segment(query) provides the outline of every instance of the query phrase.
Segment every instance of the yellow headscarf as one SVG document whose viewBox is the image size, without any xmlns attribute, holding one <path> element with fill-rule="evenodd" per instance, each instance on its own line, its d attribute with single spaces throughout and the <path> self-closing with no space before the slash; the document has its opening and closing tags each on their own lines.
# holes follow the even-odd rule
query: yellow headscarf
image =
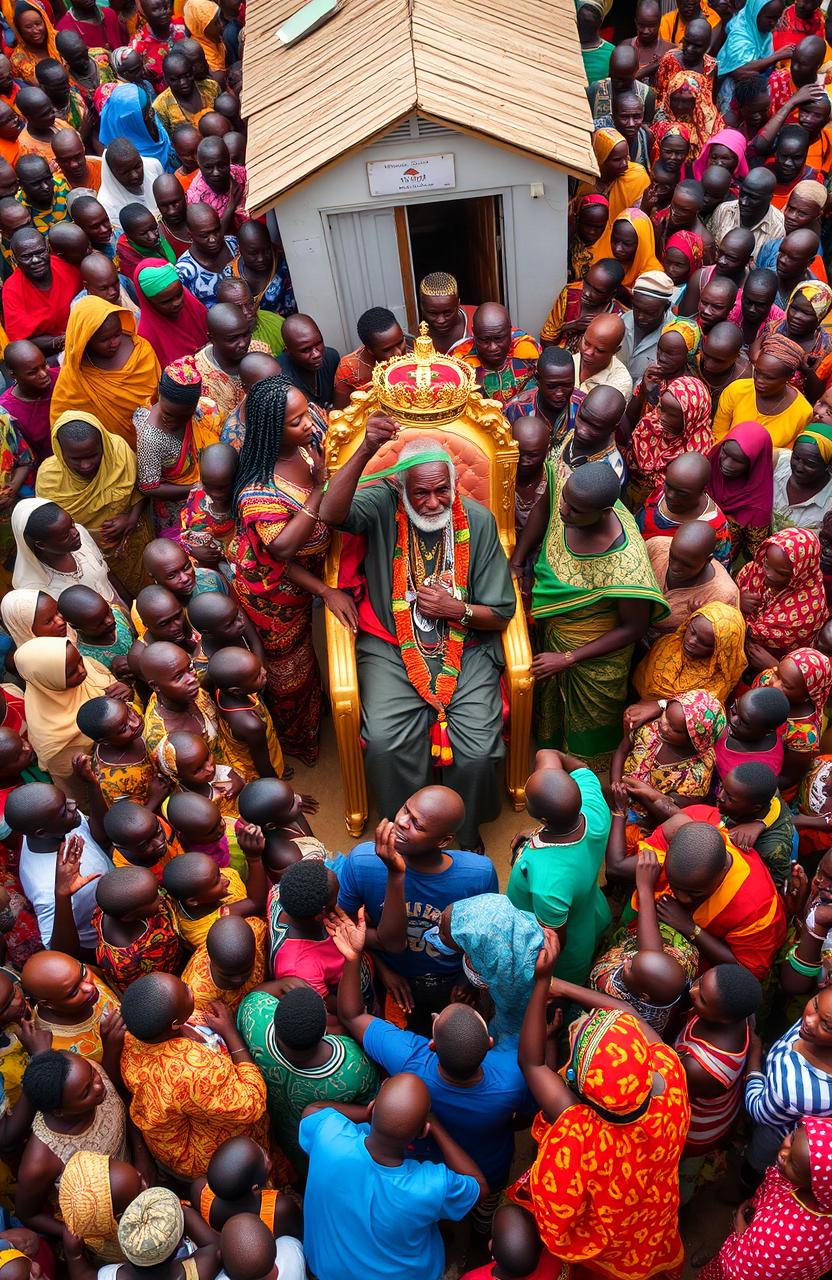
<svg viewBox="0 0 832 1280">
<path fill-rule="evenodd" d="M 124 1260 L 117 1238 L 118 1225 L 113 1214 L 112 1199 L 109 1172 L 110 1156 L 92 1151 L 78 1151 L 72 1155 L 66 1164 L 59 1188 L 59 1204 L 62 1217 L 68 1230 L 77 1235 L 98 1257 L 112 1262 Z"/>
<path fill-rule="evenodd" d="M 98 418 L 91 414 L 73 409 L 60 415 L 52 427 L 51 436 L 53 455 L 41 464 L 36 477 L 36 495 L 57 504 L 75 520 L 93 532 L 111 518 L 124 513 L 138 501 L 136 454 L 122 438 L 105 429 Z M 65 461 L 59 437 L 60 428 L 73 421 L 82 421 L 98 432 L 102 443 L 102 458 L 97 473 L 87 481 L 72 471 Z"/>
<path fill-rule="evenodd" d="M 72 775 L 72 755 L 90 751 L 92 743 L 77 727 L 76 717 L 80 707 L 89 700 L 102 695 L 113 680 L 111 673 L 95 659 L 84 658 L 87 676 L 81 685 L 71 689 L 66 688 L 66 654 L 69 641 L 60 637 L 40 637 L 28 641 L 15 651 L 15 663 L 18 673 L 26 682 L 24 701 L 29 740 L 37 753 L 40 767 L 58 777 L 70 779 Z"/>
<path fill-rule="evenodd" d="M 720 602 L 712 602 L 696 610 L 671 634 L 658 639 L 635 670 L 633 681 L 640 698 L 674 698 L 693 689 L 706 689 L 724 704 L 736 686 L 746 665 L 744 646 L 746 629 L 744 618 L 737 608 Z M 684 651 L 683 644 L 685 632 L 691 620 L 702 616 L 712 624 L 716 636 L 713 653 L 704 658 L 692 659 Z"/>
<path fill-rule="evenodd" d="M 129 311 L 89 294 L 73 305 L 66 330 L 64 362 L 55 385 L 50 410 L 50 419 L 54 426 L 62 415 L 79 410 L 86 413 L 92 405 L 98 409 L 100 426 L 125 440 L 134 450 L 136 438 L 132 417 L 136 408 L 152 402 L 157 396 L 160 366 L 151 346 L 136 333 L 136 323 Z M 122 331 L 133 341 L 133 351 L 125 366 L 119 370 L 103 370 L 84 360 L 87 344 L 112 314 L 119 315 Z"/>
<path fill-rule="evenodd" d="M 805 280 L 799 284 L 792 290 L 787 303 L 787 310 L 796 297 L 801 296 L 805 297 L 809 303 L 818 321 L 823 321 L 832 308 L 832 289 L 827 283 L 816 280 Z"/>
<path fill-rule="evenodd" d="M 213 0 L 186 0 L 183 11 L 185 23 L 192 37 L 197 41 L 204 52 L 210 71 L 225 71 L 226 63 L 225 45 L 222 39 L 215 41 L 205 37 L 204 32 L 216 16 L 220 14 L 219 5 Z"/>
<path fill-rule="evenodd" d="M 640 275 L 647 271 L 662 270 L 662 265 L 655 254 L 655 232 L 650 218 L 639 209 L 628 208 L 609 223 L 610 232 L 614 221 L 623 221 L 632 225 L 637 237 L 637 246 L 634 260 L 627 269 L 622 283 L 623 287 L 631 289 Z"/>
<path fill-rule="evenodd" d="M 805 440 L 811 441 L 816 447 L 823 461 L 828 464 L 832 461 L 832 428 L 823 423 L 808 423 L 795 440 L 795 445 Z"/>
</svg>

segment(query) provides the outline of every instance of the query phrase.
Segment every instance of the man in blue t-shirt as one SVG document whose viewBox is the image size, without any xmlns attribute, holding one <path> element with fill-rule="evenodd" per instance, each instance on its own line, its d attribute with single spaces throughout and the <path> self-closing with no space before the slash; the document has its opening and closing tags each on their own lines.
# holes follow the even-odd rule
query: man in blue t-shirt
<svg viewBox="0 0 832 1280">
<path fill-rule="evenodd" d="M 364 1280 L 440 1280 L 444 1269 L 444 1248 L 438 1226 L 440 1220 L 460 1221 L 488 1190 L 481 1171 L 430 1112 L 430 1095 L 424 1083 L 414 1074 L 399 1074 L 384 1082 L 371 1108 L 313 1103 L 305 1109 L 299 1132 L 299 1142 L 310 1158 L 304 1203 L 304 1249 L 310 1271 L 320 1280 L 342 1280 L 346 1276 L 359 1276 Z M 419 1162 L 407 1156 L 408 1149 L 416 1139 L 431 1134 L 445 1163 Z"/>
<path fill-rule="evenodd" d="M 516 1038 L 505 1041 L 495 1050 L 484 1019 L 465 1003 L 451 1004 L 435 1017 L 432 1040 L 395 1027 L 382 1019 L 365 1014 L 359 977 L 366 930 L 362 918 L 356 924 L 342 910 L 331 926 L 332 938 L 345 960 L 337 997 L 339 1022 L 371 1059 L 380 1064 L 390 1075 L 409 1071 L 419 1076 L 430 1090 L 432 1111 L 484 1173 L 494 1199 L 506 1184 L 514 1151 L 515 1115 L 532 1117 L 539 1108 L 527 1086 L 518 1062 Z M 422 1148 L 429 1159 L 436 1159 L 436 1150 L 432 1143 Z"/>
<path fill-rule="evenodd" d="M 447 955 L 424 936 L 438 925 L 442 911 L 452 903 L 485 893 L 500 891 L 493 863 L 484 855 L 448 848 L 464 819 L 464 805 L 458 793 L 444 786 L 431 786 L 418 791 L 406 801 L 392 822 L 383 819 L 377 828 L 375 844 L 367 842 L 357 845 L 339 868 L 339 906 L 353 917 L 364 905 L 370 931 L 369 946 L 381 960 L 381 977 L 391 997 L 409 1017 L 410 1027 L 425 1032 L 430 1031 L 430 1015 L 443 1009 L 462 974 L 462 954 Z"/>
</svg>

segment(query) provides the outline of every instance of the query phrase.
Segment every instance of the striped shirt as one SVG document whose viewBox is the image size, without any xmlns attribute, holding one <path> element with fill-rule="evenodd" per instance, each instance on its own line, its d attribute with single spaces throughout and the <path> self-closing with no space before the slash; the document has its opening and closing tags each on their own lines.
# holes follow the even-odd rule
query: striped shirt
<svg viewBox="0 0 832 1280">
<path fill-rule="evenodd" d="M 802 1116 L 832 1117 L 832 1075 L 821 1070 L 810 1063 L 792 1047 L 800 1035 L 801 1022 L 797 1021 L 770 1049 L 765 1062 L 765 1074 L 753 1073 L 747 1079 L 745 1089 L 745 1105 L 752 1121 L 777 1131 L 782 1137 L 791 1131 Z"/>
</svg>

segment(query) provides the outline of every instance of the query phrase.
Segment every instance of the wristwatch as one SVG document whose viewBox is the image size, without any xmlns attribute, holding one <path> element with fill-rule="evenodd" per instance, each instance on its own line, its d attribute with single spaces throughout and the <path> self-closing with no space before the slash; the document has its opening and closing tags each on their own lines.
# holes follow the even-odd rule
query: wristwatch
<svg viewBox="0 0 832 1280">
<path fill-rule="evenodd" d="M 701 926 L 695 923 L 692 934 L 690 935 L 689 942 L 695 943 L 698 937 L 702 931 Z"/>
<path fill-rule="evenodd" d="M 657 704 L 662 711 L 665 711 L 668 705 L 668 700 L 663 698 L 657 699 Z"/>
<path fill-rule="evenodd" d="M 465 626 L 469 626 L 473 616 L 473 611 L 471 606 L 468 602 L 464 602 L 464 610 L 460 620 L 461 624 Z"/>
</svg>

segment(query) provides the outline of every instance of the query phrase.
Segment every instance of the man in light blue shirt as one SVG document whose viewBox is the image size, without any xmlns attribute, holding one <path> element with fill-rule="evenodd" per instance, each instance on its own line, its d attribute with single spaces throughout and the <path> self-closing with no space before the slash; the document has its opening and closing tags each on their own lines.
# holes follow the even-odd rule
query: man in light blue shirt
<svg viewBox="0 0 832 1280">
<path fill-rule="evenodd" d="M 305 1109 L 299 1132 L 299 1142 L 310 1158 L 304 1205 L 304 1247 L 310 1271 L 320 1280 L 342 1280 L 346 1276 L 359 1276 L 364 1280 L 441 1280 L 446 1258 L 438 1224 L 441 1219 L 460 1221 L 489 1189 L 480 1170 L 430 1113 L 430 1094 L 424 1082 L 413 1074 L 399 1074 L 386 1080 L 371 1107 L 311 1105 Z M 446 1163 L 417 1162 L 406 1154 L 412 1142 L 430 1134 Z"/>
</svg>

